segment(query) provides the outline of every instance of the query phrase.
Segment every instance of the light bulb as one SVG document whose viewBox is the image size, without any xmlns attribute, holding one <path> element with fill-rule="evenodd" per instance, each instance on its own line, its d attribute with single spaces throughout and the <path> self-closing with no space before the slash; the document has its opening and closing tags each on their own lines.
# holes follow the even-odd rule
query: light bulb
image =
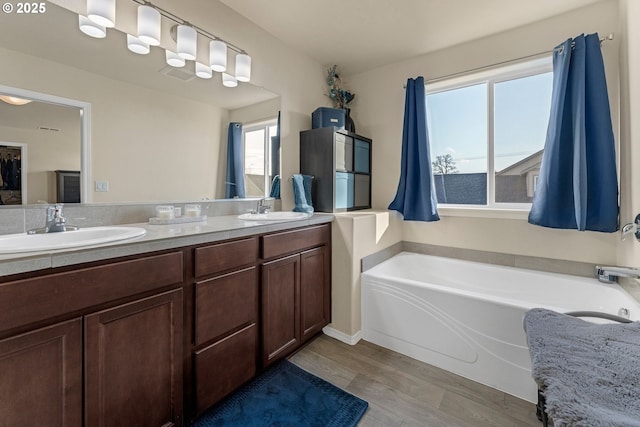
<svg viewBox="0 0 640 427">
<path fill-rule="evenodd" d="M 105 27 L 101 25 L 97 24 L 85 16 L 79 14 L 79 29 L 85 34 L 91 37 L 98 38 L 102 38 L 106 37 L 107 32 Z"/>
<path fill-rule="evenodd" d="M 137 24 L 138 34 L 138 38 L 142 41 L 152 46 L 156 46 L 160 44 L 161 36 L 161 16 L 159 11 L 152 7 L 147 5 L 140 5 L 138 8 L 138 20 Z"/>
<path fill-rule="evenodd" d="M 129 50 L 137 54 L 142 54 L 142 55 L 150 53 L 150 46 L 146 43 L 141 40 L 137 37 L 129 34 L 127 34 L 127 45 Z"/>
<path fill-rule="evenodd" d="M 186 60 L 195 60 L 196 56 L 197 48 L 197 34 L 196 30 L 192 27 L 185 25 L 177 25 L 177 54 L 182 58 Z"/>
<path fill-rule="evenodd" d="M 222 73 L 222 80 L 223 86 L 228 87 L 234 87 L 238 86 L 238 82 L 236 78 L 235 77 L 231 75 L 226 73 Z"/>
<path fill-rule="evenodd" d="M 197 77 L 204 79 L 210 79 L 212 76 L 212 69 L 208 66 L 199 62 L 195 62 L 195 73 Z"/>
<path fill-rule="evenodd" d="M 235 76 L 238 81 L 245 82 L 249 82 L 251 75 L 251 58 L 249 55 L 241 53 L 241 54 L 236 55 L 236 72 Z"/>
<path fill-rule="evenodd" d="M 87 0 L 87 14 L 88 18 L 97 24 L 109 28 L 115 27 L 116 15 L 116 0 Z"/>
<path fill-rule="evenodd" d="M 166 51 L 166 61 L 168 65 L 175 67 L 184 67 L 185 65 L 185 60 L 178 55 L 177 53 L 167 50 Z"/>
<path fill-rule="evenodd" d="M 227 65 L 227 44 L 220 40 L 212 40 L 210 43 L 210 66 L 212 70 L 218 72 L 222 72 L 226 71 Z"/>
</svg>

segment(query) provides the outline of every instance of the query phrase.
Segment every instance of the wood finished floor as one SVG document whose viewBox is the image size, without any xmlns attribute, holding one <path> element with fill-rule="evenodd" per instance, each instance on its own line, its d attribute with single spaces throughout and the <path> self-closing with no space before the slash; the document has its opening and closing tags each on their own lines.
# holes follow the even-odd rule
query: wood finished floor
<svg viewBox="0 0 640 427">
<path fill-rule="evenodd" d="M 449 427 L 464 426 L 542 426 L 535 416 L 535 405 L 507 394 L 362 340 L 354 347 L 324 335 L 320 335 L 288 360 L 321 378 L 367 401 L 369 406 L 358 427 L 382 426 L 386 427 L 425 426 Z"/>
</svg>

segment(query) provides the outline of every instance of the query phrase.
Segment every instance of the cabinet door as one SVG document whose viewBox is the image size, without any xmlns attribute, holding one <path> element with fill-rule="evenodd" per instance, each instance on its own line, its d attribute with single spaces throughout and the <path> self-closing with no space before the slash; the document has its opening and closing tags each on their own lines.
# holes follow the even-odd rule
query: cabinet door
<svg viewBox="0 0 640 427">
<path fill-rule="evenodd" d="M 303 343 L 312 337 L 330 322 L 330 301 L 331 297 L 330 276 L 330 265 L 329 252 L 327 246 L 323 246 L 302 253 L 300 264 L 300 290 L 301 300 L 300 305 L 301 309 L 302 341 Z"/>
<path fill-rule="evenodd" d="M 231 335 L 201 350 L 195 352 L 194 360 L 195 369 L 196 410 L 198 415 L 216 403 L 221 399 L 252 378 L 256 374 L 257 351 L 257 325 L 253 323 Z"/>
<path fill-rule="evenodd" d="M 285 355 L 300 344 L 300 308 L 299 303 L 300 281 L 300 255 L 294 255 L 277 260 L 262 265 L 262 340 L 263 362 L 265 366 Z"/>
<path fill-rule="evenodd" d="M 61 426 L 70 427 L 82 425 L 82 324 L 80 318 L 5 339 L 0 341 L 0 426 Z"/>
<path fill-rule="evenodd" d="M 168 426 L 181 424 L 182 396 L 182 288 L 99 312 L 85 317 L 85 413 L 87 426 Z"/>
</svg>

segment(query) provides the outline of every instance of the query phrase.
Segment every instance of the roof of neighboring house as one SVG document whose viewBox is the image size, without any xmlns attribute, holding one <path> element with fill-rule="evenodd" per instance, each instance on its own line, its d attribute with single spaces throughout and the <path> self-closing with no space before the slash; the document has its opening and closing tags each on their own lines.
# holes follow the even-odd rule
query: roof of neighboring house
<svg viewBox="0 0 640 427">
<path fill-rule="evenodd" d="M 542 160 L 542 156 L 543 150 L 540 150 L 523 159 L 516 163 L 515 163 L 500 171 L 496 172 L 496 175 L 522 175 L 530 171 L 530 170 L 539 168 Z"/>
</svg>

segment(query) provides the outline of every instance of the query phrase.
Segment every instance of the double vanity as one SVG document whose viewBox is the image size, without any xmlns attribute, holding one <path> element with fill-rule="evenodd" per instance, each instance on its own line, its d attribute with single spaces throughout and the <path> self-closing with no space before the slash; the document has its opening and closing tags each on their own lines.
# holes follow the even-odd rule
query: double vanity
<svg viewBox="0 0 640 427">
<path fill-rule="evenodd" d="M 291 353 L 319 332 L 330 321 L 331 279 L 331 215 L 314 215 L 310 217 L 244 220 L 232 215 L 209 218 L 207 222 L 171 226 L 131 225 L 145 234 L 103 244 L 48 251 L 0 254 L 0 409 L 5 425 L 91 426 L 95 425 L 184 426 L 271 364 Z"/>
</svg>

